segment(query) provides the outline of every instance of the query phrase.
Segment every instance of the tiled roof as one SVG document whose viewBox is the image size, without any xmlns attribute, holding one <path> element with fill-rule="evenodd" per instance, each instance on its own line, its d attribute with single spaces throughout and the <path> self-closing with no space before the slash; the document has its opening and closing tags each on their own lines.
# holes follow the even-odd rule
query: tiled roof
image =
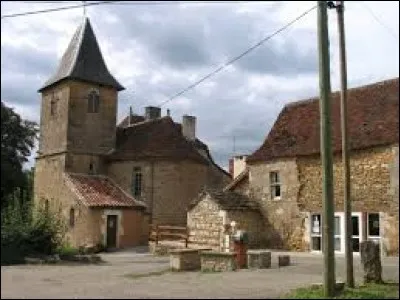
<svg viewBox="0 0 400 300">
<path fill-rule="evenodd" d="M 142 122 L 145 121 L 145 118 L 142 116 L 134 114 L 135 115 L 129 116 L 131 115 L 126 116 L 118 125 L 118 127 L 127 127 L 136 123 Z M 130 123 L 129 121 L 130 118 Z"/>
<path fill-rule="evenodd" d="M 81 199 L 83 203 L 89 207 L 134 207 L 144 209 L 145 205 L 143 202 L 136 200 L 130 195 L 124 191 L 108 177 L 99 175 L 91 175 L 70 173 L 66 173 L 66 180 L 70 187 L 75 193 Z"/>
<path fill-rule="evenodd" d="M 256 201 L 253 200 L 247 196 L 241 194 L 236 192 L 230 191 L 224 191 L 218 190 L 208 189 L 202 191 L 199 195 L 189 206 L 189 211 L 193 208 L 207 196 L 224 210 L 259 210 L 259 206 Z"/>
<path fill-rule="evenodd" d="M 247 168 L 244 170 L 235 178 L 222 190 L 227 191 L 231 190 L 241 182 L 249 178 L 249 169 Z"/>
<path fill-rule="evenodd" d="M 124 128 L 120 127 L 117 130 L 116 150 L 107 157 L 111 160 L 117 160 L 140 159 L 150 158 L 171 159 L 188 159 L 197 161 L 206 164 L 209 162 L 197 150 L 194 144 L 187 140 L 170 117 L 166 116 L 164 117 L 137 123 Z"/>
<path fill-rule="evenodd" d="M 399 139 L 399 77 L 369 85 L 348 90 L 348 125 L 349 147 L 353 150 L 398 143 Z M 320 115 L 318 98 L 288 104 L 284 107 L 262 146 L 246 159 L 248 163 L 271 160 L 277 158 L 316 154 L 320 154 Z M 341 152 L 340 101 L 340 92 L 332 93 L 331 102 L 332 145 L 334 152 Z"/>
<path fill-rule="evenodd" d="M 71 79 L 80 80 L 113 87 L 120 91 L 124 89 L 124 88 L 110 73 L 105 63 L 98 44 L 94 33 L 88 18 L 85 18 L 83 23 L 78 27 L 66 51 L 63 56 L 56 72 L 44 85 L 39 91 L 40 92 L 64 79 Z"/>
</svg>

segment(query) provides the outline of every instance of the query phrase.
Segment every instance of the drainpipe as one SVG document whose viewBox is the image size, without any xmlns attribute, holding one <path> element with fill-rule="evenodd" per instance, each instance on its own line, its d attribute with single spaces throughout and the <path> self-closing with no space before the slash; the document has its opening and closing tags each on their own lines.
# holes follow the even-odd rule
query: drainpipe
<svg viewBox="0 0 400 300">
<path fill-rule="evenodd" d="M 150 224 L 152 224 L 153 218 L 153 213 L 154 195 L 154 162 L 155 161 L 151 160 L 151 196 L 149 208 L 150 212 L 150 216 L 149 220 Z"/>
</svg>

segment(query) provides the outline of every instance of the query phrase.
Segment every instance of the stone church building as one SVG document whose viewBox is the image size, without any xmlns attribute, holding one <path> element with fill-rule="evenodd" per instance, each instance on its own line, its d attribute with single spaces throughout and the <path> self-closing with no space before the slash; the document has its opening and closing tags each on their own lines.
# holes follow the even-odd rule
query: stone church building
<svg viewBox="0 0 400 300">
<path fill-rule="evenodd" d="M 187 207 L 203 188 L 221 188 L 229 183 L 231 176 L 213 161 L 207 146 L 196 137 L 196 117 L 183 115 L 181 124 L 174 121 L 169 115 L 162 117 L 160 107 L 146 107 L 144 116 L 129 114 L 117 125 L 118 92 L 125 89 L 108 71 L 89 20 L 86 17 L 75 33 L 55 73 L 38 91 L 42 94 L 39 149 L 36 160 L 34 193 L 36 202 L 46 206 L 50 211 L 61 212 L 67 221 L 68 228 L 67 237 L 72 245 L 77 246 L 102 244 L 110 248 L 128 247 L 148 243 L 148 224 L 186 225 Z"/>
</svg>

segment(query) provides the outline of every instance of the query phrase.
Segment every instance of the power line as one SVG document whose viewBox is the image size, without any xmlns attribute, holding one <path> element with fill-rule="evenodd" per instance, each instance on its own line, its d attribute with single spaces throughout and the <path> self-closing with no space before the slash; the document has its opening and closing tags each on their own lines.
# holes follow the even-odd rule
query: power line
<svg viewBox="0 0 400 300">
<path fill-rule="evenodd" d="M 360 4 L 362 3 L 364 8 L 368 11 L 373 18 L 382 26 L 387 29 L 390 34 L 397 39 L 399 39 L 399 36 L 394 32 L 393 32 L 391 28 L 386 25 L 381 21 L 380 20 L 367 5 L 365 2 L 361 2 Z"/>
<path fill-rule="evenodd" d="M 5 18 L 9 18 L 21 16 L 38 14 L 43 13 L 59 11 L 69 9 L 80 8 L 84 6 L 88 7 L 89 6 L 109 4 L 117 1 L 100 1 L 98 2 L 93 2 L 85 4 L 73 5 L 55 8 L 48 9 L 36 11 L 27 12 L 19 13 L 12 14 L 6 15 L 1 16 L 1 19 Z"/>
<path fill-rule="evenodd" d="M 228 61 L 218 68 L 212 72 L 208 74 L 178 93 L 158 105 L 161 106 L 178 97 L 201 83 L 235 62 L 243 57 L 279 33 L 286 29 L 316 8 L 316 5 L 306 11 L 284 26 L 270 35 L 264 38 L 260 41 L 239 55 Z"/>
</svg>

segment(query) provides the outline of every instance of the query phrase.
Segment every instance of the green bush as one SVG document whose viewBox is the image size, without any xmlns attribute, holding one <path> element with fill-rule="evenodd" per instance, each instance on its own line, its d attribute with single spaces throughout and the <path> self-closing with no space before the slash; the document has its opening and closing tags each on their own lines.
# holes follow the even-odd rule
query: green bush
<svg viewBox="0 0 400 300">
<path fill-rule="evenodd" d="M 28 203 L 22 206 L 16 204 L 12 204 L 2 210 L 1 215 L 1 264 L 19 263 L 23 261 L 25 256 L 51 255 L 55 253 L 62 243 L 65 232 L 65 226 L 63 220 L 59 214 L 55 213 L 51 213 L 41 207 L 34 207 L 32 204 Z"/>
<path fill-rule="evenodd" d="M 56 252 L 61 256 L 67 256 L 79 254 L 79 250 L 76 248 L 72 246 L 68 243 L 66 243 L 57 249 Z"/>
</svg>

